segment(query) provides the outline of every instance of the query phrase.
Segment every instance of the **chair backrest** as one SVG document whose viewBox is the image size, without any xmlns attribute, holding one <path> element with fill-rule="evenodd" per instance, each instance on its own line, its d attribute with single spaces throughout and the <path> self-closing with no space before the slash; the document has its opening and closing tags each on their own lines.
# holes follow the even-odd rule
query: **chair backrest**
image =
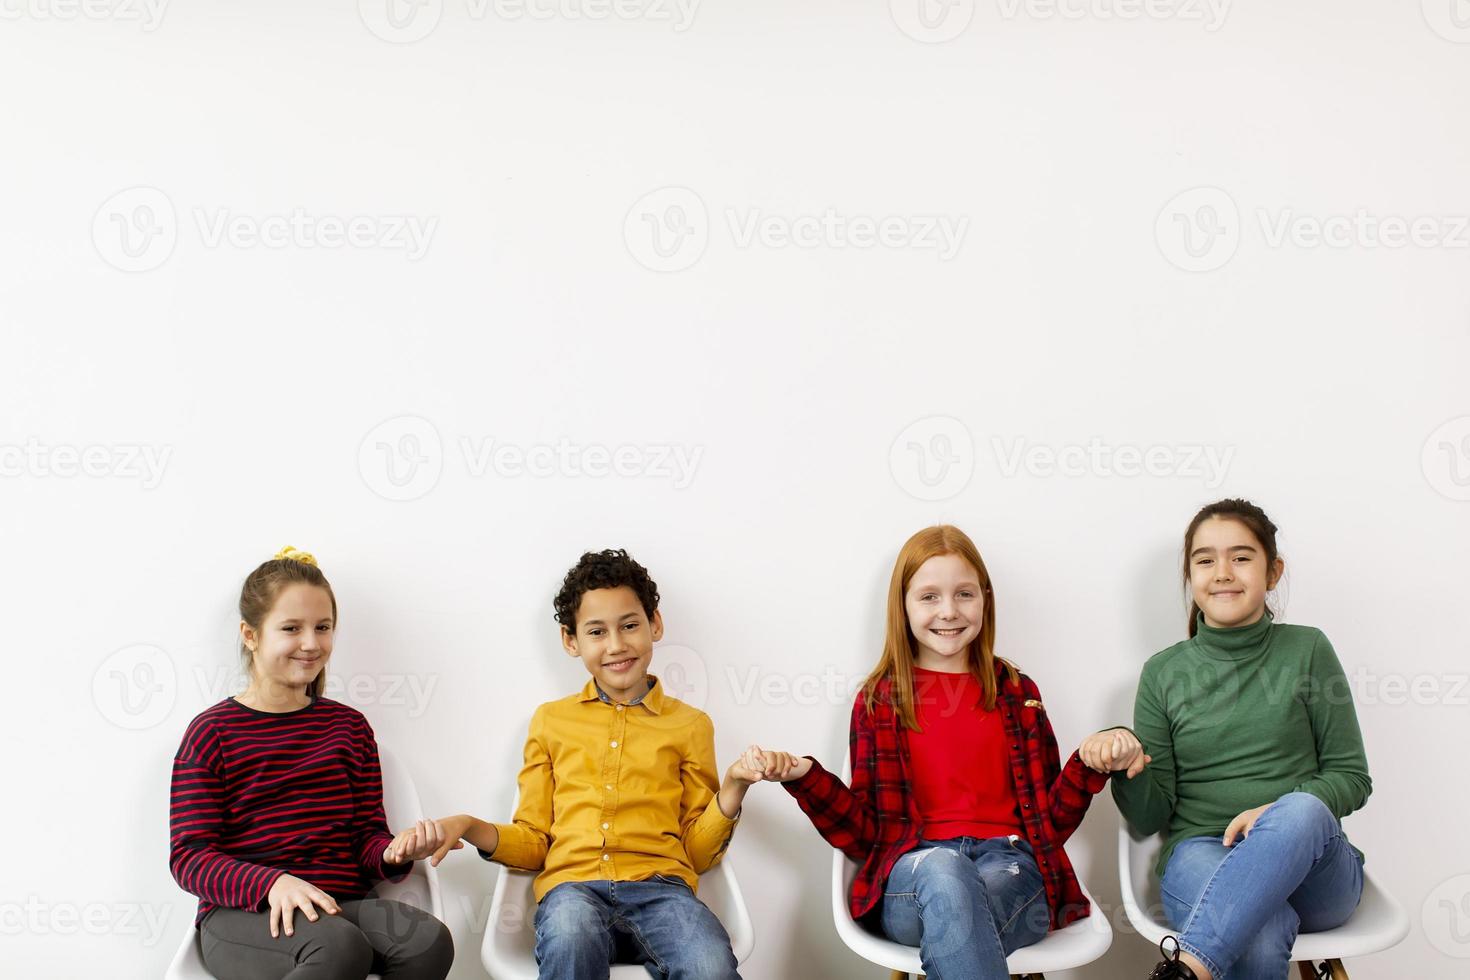
<svg viewBox="0 0 1470 980">
<path fill-rule="evenodd" d="M 1155 915 L 1161 908 L 1160 883 L 1153 870 L 1163 845 L 1163 836 L 1155 834 L 1139 839 L 1132 836 L 1125 822 L 1120 828 L 1120 840 L 1126 839 L 1126 849 L 1124 855 L 1120 855 L 1120 873 L 1125 873 L 1124 890 L 1132 895 L 1139 908 Z"/>
<path fill-rule="evenodd" d="M 410 773 L 394 754 L 380 746 L 379 753 L 383 787 L 384 809 L 390 831 L 396 833 L 426 816 Z M 415 862 L 411 873 L 402 881 L 380 883 L 372 893 L 378 897 L 399 901 L 433 913 L 442 920 L 444 916 L 438 880 L 437 871 L 426 860 Z"/>
<path fill-rule="evenodd" d="M 853 930 L 859 928 L 852 918 L 848 902 L 851 886 L 860 867 L 839 849 L 833 847 L 832 892 L 831 898 L 834 921 L 837 925 L 840 934 L 844 934 L 849 925 Z M 851 762 L 849 757 L 843 764 L 841 778 L 844 784 L 851 786 Z"/>
</svg>

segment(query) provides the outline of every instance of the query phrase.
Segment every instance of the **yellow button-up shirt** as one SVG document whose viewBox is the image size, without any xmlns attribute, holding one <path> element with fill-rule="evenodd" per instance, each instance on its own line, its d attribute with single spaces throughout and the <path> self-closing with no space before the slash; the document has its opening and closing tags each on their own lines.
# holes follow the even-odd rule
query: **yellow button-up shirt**
<svg viewBox="0 0 1470 980">
<path fill-rule="evenodd" d="M 531 720 L 519 782 L 519 802 L 512 824 L 496 824 L 500 841 L 491 859 L 521 870 L 540 871 L 533 885 L 537 902 L 556 885 L 568 881 L 645 879 L 657 874 L 680 878 L 697 890 L 698 875 L 719 863 L 738 822 L 720 811 L 712 722 L 705 713 L 665 694 L 657 679 L 639 704 L 625 705 L 603 701 L 593 680 L 578 694 L 540 705 Z"/>
</svg>

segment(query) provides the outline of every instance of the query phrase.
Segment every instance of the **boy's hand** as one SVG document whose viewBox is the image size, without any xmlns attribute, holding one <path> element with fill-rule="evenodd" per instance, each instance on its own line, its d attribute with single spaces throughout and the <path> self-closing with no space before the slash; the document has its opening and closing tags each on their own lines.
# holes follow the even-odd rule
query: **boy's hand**
<svg viewBox="0 0 1470 980">
<path fill-rule="evenodd" d="M 474 823 L 474 819 L 465 813 L 441 818 L 438 822 L 444 833 L 444 839 L 432 853 L 429 859 L 432 866 L 436 867 L 451 850 L 463 849 L 464 844 L 462 839 Z"/>
<path fill-rule="evenodd" d="M 766 767 L 763 751 L 757 746 L 752 745 L 747 748 L 743 754 L 732 763 L 727 772 L 727 778 L 736 783 L 747 786 L 763 780 Z"/>
<path fill-rule="evenodd" d="M 415 825 L 400 832 L 384 852 L 384 863 L 401 864 L 427 858 L 439 852 L 441 848 L 445 851 L 462 847 L 457 836 L 449 837 L 442 821 L 420 819 Z"/>
</svg>

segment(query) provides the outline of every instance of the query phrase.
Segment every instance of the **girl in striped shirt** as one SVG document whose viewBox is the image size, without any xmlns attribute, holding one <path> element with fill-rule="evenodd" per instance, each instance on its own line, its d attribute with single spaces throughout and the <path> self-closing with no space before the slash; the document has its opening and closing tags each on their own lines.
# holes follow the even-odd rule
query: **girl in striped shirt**
<svg viewBox="0 0 1470 980">
<path fill-rule="evenodd" d="M 370 896 L 377 882 L 406 876 L 414 860 L 429 857 L 442 842 L 442 831 L 430 820 L 392 836 L 386 827 L 377 747 L 371 727 L 358 710 L 321 696 L 338 614 L 333 591 L 312 556 L 288 547 L 247 576 L 240 597 L 242 651 L 249 679 L 247 691 L 204 710 L 189 724 L 174 761 L 171 800 L 171 871 L 181 887 L 200 898 L 197 920 L 205 964 L 219 980 L 362 980 L 370 971 L 395 980 L 443 980 L 454 957 L 449 931 L 435 916 L 411 906 Z"/>
</svg>

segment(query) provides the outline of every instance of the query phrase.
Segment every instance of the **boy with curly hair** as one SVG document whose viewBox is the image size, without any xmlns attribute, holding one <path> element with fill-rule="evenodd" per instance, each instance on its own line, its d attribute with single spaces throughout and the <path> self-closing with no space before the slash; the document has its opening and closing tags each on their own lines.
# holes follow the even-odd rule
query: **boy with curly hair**
<svg viewBox="0 0 1470 980">
<path fill-rule="evenodd" d="M 712 722 L 705 713 L 668 695 L 648 670 L 655 642 L 664 635 L 657 588 L 646 569 L 621 549 L 586 553 L 567 574 L 553 605 L 565 652 L 580 659 L 592 678 L 579 693 L 540 705 L 531 721 L 519 778 L 520 801 L 512 824 L 494 824 L 463 814 L 440 820 L 446 841 L 431 860 L 436 864 L 462 839 L 477 847 L 482 858 L 536 873 L 535 951 L 541 980 L 604 980 L 614 962 L 644 963 L 654 975 L 671 980 L 727 980 L 739 977 L 729 938 L 718 918 L 695 896 L 699 875 L 718 864 L 729 844 L 746 790 L 761 777 L 763 755 L 753 747 L 717 780 Z"/>
</svg>

